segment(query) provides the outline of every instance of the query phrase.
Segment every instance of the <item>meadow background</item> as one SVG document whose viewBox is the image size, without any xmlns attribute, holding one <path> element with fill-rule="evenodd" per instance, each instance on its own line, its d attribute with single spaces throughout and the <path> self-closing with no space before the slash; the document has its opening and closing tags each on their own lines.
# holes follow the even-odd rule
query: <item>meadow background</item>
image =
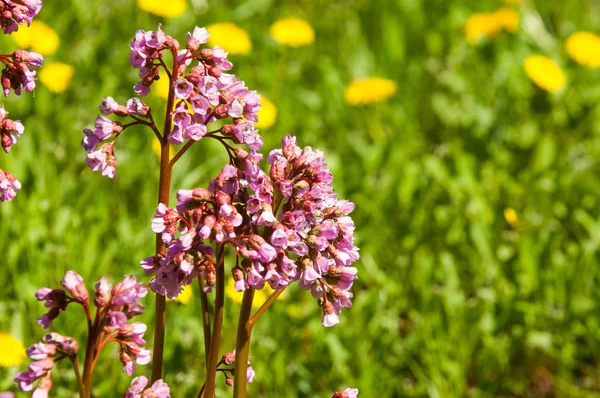
<svg viewBox="0 0 600 398">
<path fill-rule="evenodd" d="M 299 143 L 323 149 L 340 196 L 356 203 L 355 220 L 361 255 L 353 309 L 343 311 L 339 326 L 322 328 L 319 311 L 311 296 L 294 285 L 262 319 L 254 333 L 251 354 L 257 377 L 248 390 L 252 397 L 326 397 L 346 387 L 359 387 L 361 397 L 600 397 L 600 289 L 600 172 L 600 71 L 576 63 L 564 49 L 567 38 L 576 31 L 600 32 L 600 3 L 593 0 L 542 0 L 505 3 L 500 0 L 369 0 L 225 1 L 185 0 L 187 11 L 169 19 L 141 10 L 135 0 L 105 1 L 47 0 L 38 18 L 56 31 L 61 43 L 45 60 L 71 65 L 75 74 L 60 93 L 41 83 L 33 94 L 3 99 L 12 119 L 22 119 L 27 131 L 8 156 L 0 156 L 0 168 L 12 172 L 24 185 L 14 201 L 0 205 L 0 332 L 10 333 L 28 347 L 45 333 L 34 321 L 45 311 L 32 295 L 39 286 L 56 286 L 66 271 L 73 268 L 85 278 L 89 288 L 104 274 L 114 281 L 129 273 L 147 281 L 137 263 L 155 250 L 150 223 L 156 204 L 158 161 L 152 149 L 153 133 L 142 129 L 128 131 L 115 150 L 119 161 L 116 180 L 105 179 L 85 167 L 85 153 L 79 146 L 82 129 L 93 124 L 101 98 L 111 95 L 121 103 L 132 96 L 137 73 L 129 66 L 129 43 L 136 29 L 153 30 L 158 25 L 182 42 L 192 27 L 230 21 L 248 33 L 252 48 L 245 54 L 231 55 L 235 73 L 272 101 L 278 111 L 274 125 L 261 129 L 267 153 L 287 132 L 298 136 Z M 165 375 L 175 397 L 194 396 L 203 380 L 203 350 L 199 295 L 194 290 L 189 303 L 169 302 Z M 226 161 L 225 154 L 203 140 L 176 166 L 173 189 L 205 186 Z M 467 39 L 464 23 L 476 13 L 492 13 L 505 6 L 517 14 L 517 28 Z M 296 48 L 280 44 L 269 35 L 269 28 L 278 18 L 301 17 L 315 29 L 314 43 Z M 95 373 L 97 397 L 118 397 L 128 384 L 115 351 L 107 350 Z M 523 62 L 534 53 L 551 57 L 566 76 L 564 85 L 551 93 L 539 87 L 525 73 Z M 354 106 L 343 95 L 352 80 L 376 76 L 395 82 L 394 95 L 376 97 L 377 103 Z M 51 396 L 72 397 L 73 372 L 65 362 L 53 373 L 54 385 Z M 72 309 L 55 321 L 53 329 L 82 339 L 84 327 Z M 233 350 L 239 303 L 227 303 L 223 350 Z M 0 390 L 15 390 L 11 380 L 23 365 L 0 368 Z M 4 53 L 18 48 L 12 37 L 3 36 L 0 45 Z M 147 322 L 153 319 L 153 296 L 145 298 Z M 165 101 L 153 93 L 148 102 L 157 108 Z M 139 366 L 136 374 L 150 374 L 150 367 Z M 227 396 L 225 383 L 220 379 L 220 395 Z M 60 70 L 53 81 L 70 74 Z"/>
</svg>

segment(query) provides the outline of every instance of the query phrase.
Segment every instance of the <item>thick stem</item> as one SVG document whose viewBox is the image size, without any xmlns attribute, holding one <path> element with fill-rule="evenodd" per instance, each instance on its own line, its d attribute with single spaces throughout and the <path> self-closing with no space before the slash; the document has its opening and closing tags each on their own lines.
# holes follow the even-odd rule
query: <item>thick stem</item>
<svg viewBox="0 0 600 398">
<path fill-rule="evenodd" d="M 234 376 L 234 398 L 245 398 L 247 383 L 246 376 L 248 365 L 248 360 L 251 334 L 253 325 L 249 322 L 250 319 L 255 289 L 251 287 L 244 291 L 237 332 L 235 365 Z"/>
<path fill-rule="evenodd" d="M 168 138 L 172 124 L 172 112 L 175 98 L 173 90 L 171 86 L 167 103 L 165 114 L 165 121 L 161 143 L 160 173 L 159 178 L 158 203 L 162 203 L 167 206 L 169 202 L 171 179 L 170 154 L 170 145 Z M 162 378 L 162 368 L 164 344 L 166 321 L 166 301 L 165 297 L 157 294 L 155 301 L 155 319 L 152 370 L 151 383 Z M 162 253 L 166 253 L 166 247 L 161 238 L 160 234 L 156 234 L 156 254 Z M 173 79 L 177 79 L 176 53 L 174 57 Z"/>
<path fill-rule="evenodd" d="M 200 292 L 201 303 L 202 311 L 202 320 L 203 324 L 204 338 L 205 358 L 206 364 L 208 363 L 208 357 L 210 349 L 211 341 L 210 318 L 209 308 L 208 303 L 208 299 L 207 295 L 204 290 L 204 282 L 202 277 L 198 277 Z"/>
<path fill-rule="evenodd" d="M 152 383 L 161 378 L 162 378 L 162 367 L 164 343 L 166 320 L 166 301 L 165 296 L 157 294 L 155 300 L 155 319 L 152 370 Z M 169 156 L 170 146 L 167 140 L 163 140 L 161 147 L 161 160 L 160 167 L 159 190 L 158 203 L 162 203 L 168 206 L 170 189 L 171 169 L 169 166 Z M 156 237 L 156 254 L 165 253 L 166 247 L 159 233 Z"/>
<path fill-rule="evenodd" d="M 207 371 L 204 391 L 206 398 L 214 398 L 216 377 L 220 344 L 224 310 L 224 244 L 217 244 L 217 257 L 216 272 L 217 270 L 216 285 L 215 310 L 213 324 L 213 328 L 209 353 L 206 369 Z"/>
<path fill-rule="evenodd" d="M 91 379 L 93 371 L 99 351 L 97 346 L 100 333 L 98 332 L 99 326 L 98 322 L 94 322 L 94 324 L 88 332 L 88 337 L 86 349 L 86 353 L 84 363 L 83 376 L 81 380 L 83 395 L 80 391 L 80 396 L 84 398 L 90 398 L 92 386 L 91 383 Z"/>
</svg>

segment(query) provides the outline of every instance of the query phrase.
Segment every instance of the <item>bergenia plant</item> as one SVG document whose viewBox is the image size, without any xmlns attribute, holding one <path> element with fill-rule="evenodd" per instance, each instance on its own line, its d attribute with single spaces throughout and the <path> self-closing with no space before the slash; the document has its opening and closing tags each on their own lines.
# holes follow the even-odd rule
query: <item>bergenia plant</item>
<svg viewBox="0 0 600 398">
<path fill-rule="evenodd" d="M 12 90 L 16 95 L 20 95 L 23 90 L 30 92 L 35 88 L 36 72 L 32 67 L 41 67 L 44 58 L 39 54 L 22 50 L 17 50 L 10 54 L 0 54 L 0 61 L 4 66 L 0 76 L 3 93 L 7 97 Z M 31 24 L 33 18 L 38 14 L 42 7 L 42 0 L 0 0 L 0 25 L 5 35 L 18 31 L 20 25 L 24 23 Z M 24 134 L 24 127 L 20 120 L 12 120 L 7 118 L 8 112 L 0 104 L 0 138 L 2 149 L 8 153 L 13 145 L 17 143 L 17 138 Z M 21 184 L 9 171 L 3 171 L 0 166 L 0 202 L 12 200 L 16 195 L 16 191 L 21 190 Z"/>
<path fill-rule="evenodd" d="M 169 388 L 162 379 L 162 363 L 166 329 L 166 297 L 176 298 L 185 286 L 197 282 L 201 288 L 202 321 L 204 332 L 206 378 L 197 396 L 214 397 L 217 373 L 222 372 L 225 384 L 233 386 L 234 397 L 246 397 L 246 384 L 257 377 L 250 365 L 250 344 L 253 327 L 282 292 L 296 281 L 302 289 L 309 290 L 322 311 L 322 325 L 329 327 L 338 323 L 341 310 L 352 306 L 350 290 L 358 272 L 352 265 L 360 256 L 354 242 L 354 224 L 349 215 L 355 207 L 352 203 L 337 197 L 332 186 L 333 177 L 321 151 L 299 146 L 295 137 L 288 135 L 281 140 L 282 148 L 271 150 L 264 163 L 261 151 L 263 140 L 254 126 L 260 106 L 260 96 L 229 71 L 233 65 L 227 59 L 227 52 L 218 47 L 202 48 L 209 36 L 206 29 L 197 27 L 188 35 L 185 48 L 158 27 L 156 31 L 138 31 L 130 45 L 132 65 L 139 70 L 140 81 L 133 87 L 138 96 L 121 103 L 109 96 L 103 99 L 93 128 L 85 129 L 82 145 L 87 152 L 87 166 L 112 179 L 117 175 L 116 142 L 130 126 L 145 125 L 157 136 L 161 146 L 159 175 L 158 204 L 150 226 L 156 235 L 156 252 L 140 262 L 145 273 L 150 275 L 148 286 L 156 295 L 151 382 L 144 375 L 133 379 L 124 397 L 169 397 Z M 125 372 L 131 375 L 135 365 L 150 362 L 149 351 L 143 348 L 144 324 L 127 322 L 143 309 L 137 302 L 147 291 L 130 276 L 112 289 L 103 278 L 96 284 L 96 315 L 92 318 L 83 280 L 70 270 L 63 282 L 64 290 L 41 289 L 37 295 L 51 310 L 39 320 L 45 328 L 70 303 L 80 304 L 85 310 L 89 330 L 83 374 L 80 378 L 76 350 L 55 352 L 42 360 L 51 359 L 16 377 L 22 389 L 31 388 L 32 381 L 41 378 L 39 389 L 48 388 L 52 366 L 60 359 L 71 358 L 75 367 L 82 397 L 90 397 L 93 367 L 102 349 L 110 340 L 119 343 Z M 190 147 L 202 139 L 213 139 L 220 143 L 228 155 L 229 161 L 217 176 L 202 187 L 179 189 L 175 206 L 169 207 L 172 169 Z M 237 291 L 244 292 L 239 318 L 235 351 L 223 351 L 221 346 L 226 272 L 231 272 Z M 148 94 L 157 79 L 168 79 L 170 87 L 162 129 L 155 122 L 152 109 L 139 98 Z M 275 291 L 256 312 L 252 313 L 254 293 L 268 285 Z M 356 397 L 357 389 L 347 389 L 334 397 Z M 214 295 L 214 310 L 210 311 L 208 301 Z M 173 157 L 169 156 L 172 146 L 180 147 Z M 226 258 L 232 258 L 231 265 L 225 265 Z"/>
</svg>

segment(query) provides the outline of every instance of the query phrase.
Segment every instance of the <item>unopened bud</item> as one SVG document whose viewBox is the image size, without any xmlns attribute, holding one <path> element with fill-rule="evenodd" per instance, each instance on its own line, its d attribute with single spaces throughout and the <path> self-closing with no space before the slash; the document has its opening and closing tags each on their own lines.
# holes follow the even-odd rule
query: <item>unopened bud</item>
<svg viewBox="0 0 600 398">
<path fill-rule="evenodd" d="M 217 118 L 224 118 L 228 116 L 228 107 L 224 105 L 218 105 L 214 110 L 214 111 L 213 115 Z"/>
<path fill-rule="evenodd" d="M 75 299 L 79 302 L 87 305 L 89 296 L 88 292 L 83 281 L 82 277 L 74 271 L 70 270 L 65 275 L 61 281 L 61 285 L 72 294 Z"/>
<path fill-rule="evenodd" d="M 230 352 L 225 354 L 224 354 L 222 358 L 222 362 L 227 365 L 230 365 L 234 363 L 235 361 L 235 352 Z"/>
</svg>

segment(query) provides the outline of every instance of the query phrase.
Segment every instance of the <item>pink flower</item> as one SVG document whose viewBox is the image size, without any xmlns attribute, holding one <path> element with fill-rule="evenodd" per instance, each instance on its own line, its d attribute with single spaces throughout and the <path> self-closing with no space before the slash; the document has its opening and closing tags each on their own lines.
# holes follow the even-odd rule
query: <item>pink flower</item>
<svg viewBox="0 0 600 398">
<path fill-rule="evenodd" d="M 204 28 L 195 27 L 193 33 L 187 33 L 187 48 L 190 52 L 194 52 L 198 50 L 199 46 L 206 43 L 208 39 L 209 35 L 208 31 Z"/>
<path fill-rule="evenodd" d="M 21 190 L 21 184 L 11 173 L 3 171 L 4 170 L 0 169 L 0 202 L 9 201 L 13 199 L 16 195 L 16 191 Z"/>
</svg>

